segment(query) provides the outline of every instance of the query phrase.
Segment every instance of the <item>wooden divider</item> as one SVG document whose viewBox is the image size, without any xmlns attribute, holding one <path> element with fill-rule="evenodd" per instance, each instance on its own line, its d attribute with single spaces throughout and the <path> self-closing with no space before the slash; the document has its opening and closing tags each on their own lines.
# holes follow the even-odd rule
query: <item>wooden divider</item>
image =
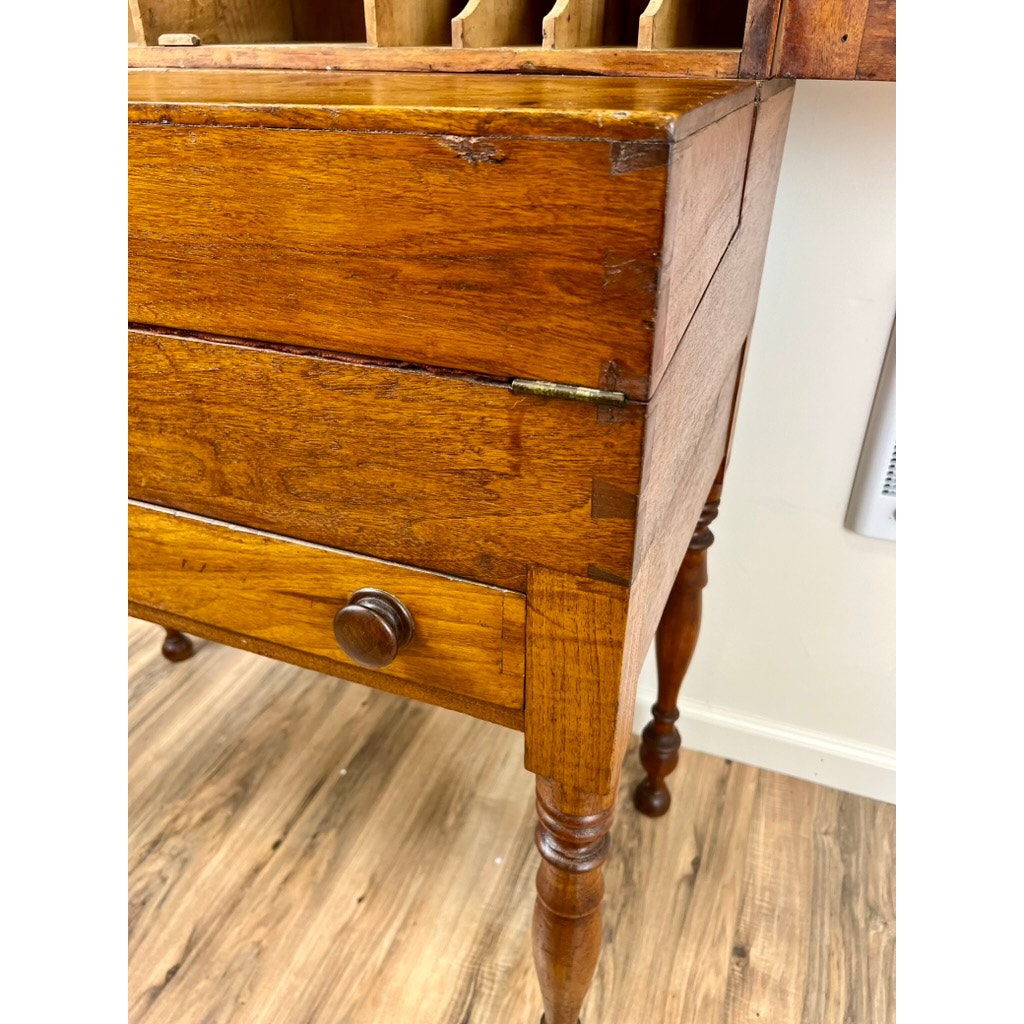
<svg viewBox="0 0 1024 1024">
<path fill-rule="evenodd" d="M 366 0 L 365 7 L 367 41 L 371 46 L 386 47 L 451 45 L 452 37 L 450 0 Z"/>
<path fill-rule="evenodd" d="M 196 35 L 203 45 L 294 42 L 365 42 L 364 0 L 232 0 L 228 3 L 219 0 L 129 0 L 129 16 L 138 42 L 155 46 L 163 35 Z M 398 5 L 419 8 L 422 0 L 410 4 L 403 0 L 398 0 Z"/>
<path fill-rule="evenodd" d="M 461 12 L 452 19 L 452 46 L 459 48 L 476 48 L 539 45 L 542 37 L 542 19 L 546 9 L 546 0 L 470 0 Z"/>
<path fill-rule="evenodd" d="M 180 54 L 187 38 L 204 47 L 277 44 L 341 47 L 362 42 L 375 49 L 491 50 L 592 51 L 595 71 L 607 73 L 607 61 L 598 58 L 613 51 L 689 50 L 720 61 L 728 49 L 740 50 L 743 31 L 742 18 L 747 0 L 129 0 L 129 17 L 137 42 L 155 48 L 163 37 L 178 36 Z M 235 64 L 248 58 L 238 51 L 224 60 Z M 396 69 L 405 64 L 397 52 L 392 60 Z M 763 4 L 773 0 L 751 0 Z"/>
<path fill-rule="evenodd" d="M 697 33 L 697 5 L 695 0 L 651 0 L 640 17 L 637 47 L 644 50 L 678 48 L 694 45 Z"/>
<path fill-rule="evenodd" d="M 543 47 L 553 49 L 563 49 L 600 46 L 603 40 L 605 0 L 556 0 L 555 5 L 543 19 Z"/>
<path fill-rule="evenodd" d="M 166 34 L 195 34 L 206 44 L 291 41 L 294 37 L 290 0 L 233 0 L 228 4 L 212 0 L 129 0 L 129 8 L 138 40 L 148 45 L 157 45 L 160 36 Z"/>
</svg>

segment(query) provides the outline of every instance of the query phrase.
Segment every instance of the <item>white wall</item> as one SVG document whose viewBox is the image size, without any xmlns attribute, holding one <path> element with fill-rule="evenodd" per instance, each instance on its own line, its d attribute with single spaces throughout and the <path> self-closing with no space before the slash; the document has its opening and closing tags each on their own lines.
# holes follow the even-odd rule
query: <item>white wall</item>
<svg viewBox="0 0 1024 1024">
<path fill-rule="evenodd" d="M 863 538 L 844 529 L 843 520 L 895 308 L 895 85 L 886 83 L 801 82 L 797 85 L 730 467 L 711 551 L 702 633 L 679 706 L 685 745 L 882 799 L 895 800 L 895 543 Z M 657 692 L 653 654 L 641 674 L 637 721 L 641 725 Z"/>
</svg>

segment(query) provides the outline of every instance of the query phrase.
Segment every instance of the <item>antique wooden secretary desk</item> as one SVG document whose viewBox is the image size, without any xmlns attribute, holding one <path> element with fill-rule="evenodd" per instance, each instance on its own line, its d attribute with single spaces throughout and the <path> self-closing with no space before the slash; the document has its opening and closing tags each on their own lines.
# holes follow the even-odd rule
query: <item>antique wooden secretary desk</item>
<svg viewBox="0 0 1024 1024">
<path fill-rule="evenodd" d="M 187 657 L 189 632 L 479 717 L 524 732 L 526 767 L 537 775 L 539 865 L 533 945 L 546 1024 L 577 1022 L 601 947 L 602 870 L 641 662 L 657 634 L 661 693 L 641 751 L 648 778 L 636 795 L 640 811 L 663 814 L 678 747 L 675 699 L 696 638 L 705 565 L 759 282 L 795 77 L 895 78 L 894 4 L 882 0 L 556 0 L 365 0 L 131 1 L 139 45 L 129 48 L 130 263 L 129 610 L 168 627 L 167 656 Z"/>
</svg>

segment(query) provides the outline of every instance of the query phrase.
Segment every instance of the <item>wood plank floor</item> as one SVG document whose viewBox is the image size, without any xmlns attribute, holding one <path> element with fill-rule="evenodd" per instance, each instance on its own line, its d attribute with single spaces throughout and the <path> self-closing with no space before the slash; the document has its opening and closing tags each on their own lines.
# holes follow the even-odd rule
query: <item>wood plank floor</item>
<svg viewBox="0 0 1024 1024">
<path fill-rule="evenodd" d="M 129 1021 L 141 1024 L 537 1024 L 541 1013 L 528 942 L 534 876 L 532 777 L 522 769 L 522 737 L 493 725 L 198 640 L 194 658 L 176 665 L 161 658 L 159 627 L 129 619 Z M 632 750 L 626 766 L 607 877 L 604 953 L 584 1011 L 585 1024 L 889 1024 L 894 1021 L 894 807 L 688 751 L 673 778 L 674 807 L 656 822 L 634 813 L 628 796 L 640 773 Z"/>
</svg>

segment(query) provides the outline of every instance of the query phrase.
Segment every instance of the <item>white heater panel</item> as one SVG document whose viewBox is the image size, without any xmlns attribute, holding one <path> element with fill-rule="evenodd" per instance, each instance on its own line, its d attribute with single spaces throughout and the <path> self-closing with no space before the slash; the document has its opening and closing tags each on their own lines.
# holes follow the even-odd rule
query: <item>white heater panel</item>
<svg viewBox="0 0 1024 1024">
<path fill-rule="evenodd" d="M 895 326 L 894 322 L 865 438 L 846 516 L 846 527 L 865 536 L 896 541 L 896 469 L 895 402 Z"/>
</svg>

